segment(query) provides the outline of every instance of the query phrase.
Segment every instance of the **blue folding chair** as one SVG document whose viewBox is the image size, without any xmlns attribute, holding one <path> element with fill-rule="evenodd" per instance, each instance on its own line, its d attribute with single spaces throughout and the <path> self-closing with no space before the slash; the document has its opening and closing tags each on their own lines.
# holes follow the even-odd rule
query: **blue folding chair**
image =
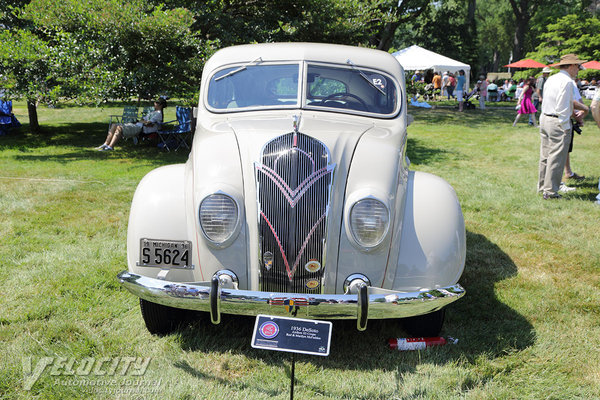
<svg viewBox="0 0 600 400">
<path fill-rule="evenodd" d="M 16 118 L 12 112 L 12 101 L 4 101 L 0 100 L 0 135 L 6 135 L 11 128 L 17 128 L 21 126 L 20 122 Z"/>
<path fill-rule="evenodd" d="M 176 115 L 177 119 L 163 123 L 161 127 L 157 133 L 160 139 L 159 147 L 170 151 L 172 147 L 176 151 L 183 146 L 189 150 L 188 140 L 191 136 L 192 132 L 191 128 L 192 112 L 191 108 L 176 106 Z M 169 124 L 178 123 L 175 125 L 169 126 Z"/>
</svg>

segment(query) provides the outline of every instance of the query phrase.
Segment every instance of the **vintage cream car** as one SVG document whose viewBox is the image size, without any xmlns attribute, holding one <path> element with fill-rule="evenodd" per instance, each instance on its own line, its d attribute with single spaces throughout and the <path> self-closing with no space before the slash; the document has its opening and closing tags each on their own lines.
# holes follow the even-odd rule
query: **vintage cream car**
<svg viewBox="0 0 600 400">
<path fill-rule="evenodd" d="M 145 324 L 151 333 L 165 333 L 175 328 L 184 310 L 207 311 L 216 325 L 224 314 L 253 315 L 289 315 L 312 319 L 355 319 L 359 330 L 366 329 L 368 319 L 403 319 L 407 332 L 420 336 L 436 335 L 442 328 L 445 306 L 464 295 L 464 289 L 457 283 L 465 266 L 465 230 L 463 216 L 455 191 L 444 180 L 431 174 L 410 171 L 406 152 L 408 120 L 403 69 L 394 57 L 382 51 L 337 45 L 276 43 L 238 46 L 219 50 L 205 65 L 201 86 L 197 128 L 188 162 L 156 169 L 142 179 L 133 197 L 127 239 L 128 269 L 117 276 L 124 287 L 139 297 Z"/>
</svg>

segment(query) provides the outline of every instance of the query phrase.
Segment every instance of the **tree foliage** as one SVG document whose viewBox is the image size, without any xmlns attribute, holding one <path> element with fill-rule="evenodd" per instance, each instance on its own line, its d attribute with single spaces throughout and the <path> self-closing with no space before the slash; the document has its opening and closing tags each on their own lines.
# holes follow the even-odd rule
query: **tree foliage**
<svg viewBox="0 0 600 400">
<path fill-rule="evenodd" d="M 537 47 L 535 52 L 530 52 L 528 55 L 542 60 L 547 63 L 557 62 L 562 54 L 573 53 L 577 54 L 582 58 L 590 60 L 600 60 L 600 19 L 593 17 L 582 18 L 580 15 L 570 14 L 558 19 L 555 23 L 549 24 L 544 32 L 540 36 L 540 43 Z"/>
<path fill-rule="evenodd" d="M 124 2 L 117 0 L 64 0 L 59 3 L 49 0 L 34 0 L 24 9 L 23 16 L 45 31 L 51 39 L 70 35 L 75 43 L 64 56 L 72 55 L 71 67 L 84 64 L 84 76 L 77 77 L 85 82 L 99 83 L 102 92 L 82 90 L 82 94 L 90 94 L 96 98 L 102 94 L 106 97 L 126 98 L 130 96 L 149 98 L 161 93 L 181 96 L 197 90 L 203 58 L 214 50 L 208 41 L 202 41 L 189 30 L 193 22 L 192 12 L 182 8 L 166 9 L 138 0 Z M 95 67 L 97 73 L 87 73 Z"/>
<path fill-rule="evenodd" d="M 150 98 L 160 94 L 165 94 L 193 99 L 198 91 L 203 60 L 215 50 L 210 41 L 200 39 L 190 28 L 194 21 L 191 11 L 181 8 L 167 9 L 139 0 L 124 2 L 120 0 L 63 0 L 59 3 L 52 0 L 32 0 L 16 14 L 18 23 L 1 29 L 0 61 L 8 95 L 25 97 L 30 105 L 30 121 L 36 117 L 32 107 L 41 102 L 53 103 L 63 99 L 75 99 L 80 102 L 100 102 L 110 98 Z M 32 126 L 37 126 L 37 122 L 32 120 Z"/>
</svg>

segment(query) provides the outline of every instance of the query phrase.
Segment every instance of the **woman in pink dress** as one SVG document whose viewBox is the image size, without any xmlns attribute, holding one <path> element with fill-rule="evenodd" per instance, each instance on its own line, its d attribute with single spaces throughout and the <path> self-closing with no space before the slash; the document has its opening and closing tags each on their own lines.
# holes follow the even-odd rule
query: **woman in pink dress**
<svg viewBox="0 0 600 400">
<path fill-rule="evenodd" d="M 537 111 L 531 99 L 532 94 L 535 89 L 535 83 L 536 81 L 534 77 L 529 77 L 522 91 L 517 103 L 518 111 L 517 115 L 513 123 L 515 127 L 522 114 L 529 114 L 529 124 L 537 127 L 537 124 L 535 116 L 536 111 Z"/>
</svg>

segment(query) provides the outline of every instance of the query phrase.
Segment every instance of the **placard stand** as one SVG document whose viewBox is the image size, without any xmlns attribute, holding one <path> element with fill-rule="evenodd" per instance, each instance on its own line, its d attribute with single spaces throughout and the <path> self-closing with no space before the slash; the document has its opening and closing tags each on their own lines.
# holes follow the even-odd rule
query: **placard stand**
<svg viewBox="0 0 600 400">
<path fill-rule="evenodd" d="M 320 321 L 286 317 L 263 315 L 257 315 L 251 343 L 252 347 L 262 349 L 287 352 L 291 352 L 291 364 L 290 399 L 293 400 L 294 396 L 295 378 L 295 353 L 325 356 L 329 355 L 332 330 L 332 323 L 327 321 Z M 292 311 L 291 315 L 297 314 Z"/>
<path fill-rule="evenodd" d="M 290 394 L 290 400 L 294 400 L 294 394 L 295 374 L 295 352 L 291 352 L 291 373 Z M 298 316 L 297 315 L 297 308 L 293 310 L 292 315 L 294 317 Z"/>
<path fill-rule="evenodd" d="M 294 392 L 295 372 L 295 354 L 293 351 L 291 354 L 291 375 L 290 394 L 290 400 L 294 400 Z"/>
</svg>

